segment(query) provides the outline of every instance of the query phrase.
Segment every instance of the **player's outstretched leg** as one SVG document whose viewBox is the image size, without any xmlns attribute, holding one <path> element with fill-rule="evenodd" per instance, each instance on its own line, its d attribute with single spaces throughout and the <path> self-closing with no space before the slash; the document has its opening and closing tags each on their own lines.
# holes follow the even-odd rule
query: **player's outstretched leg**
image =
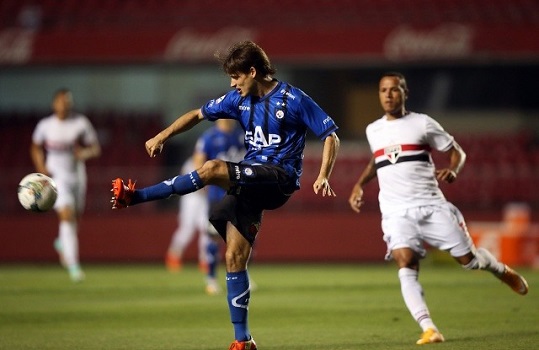
<svg viewBox="0 0 539 350">
<path fill-rule="evenodd" d="M 111 201 L 113 209 L 120 209 L 128 206 L 150 201 L 169 198 L 173 194 L 183 195 L 197 191 L 204 187 L 203 183 L 197 172 L 193 172 L 163 181 L 155 185 L 137 190 L 135 190 L 135 184 L 129 179 L 127 187 L 121 178 L 117 178 L 112 181 L 112 188 L 113 196 Z"/>
<path fill-rule="evenodd" d="M 505 264 L 498 261 L 487 249 L 481 248 L 477 248 L 474 259 L 466 265 L 463 265 L 464 268 L 470 270 L 486 270 L 492 272 L 496 277 L 509 286 L 512 290 L 521 295 L 526 295 L 528 292 L 528 285 L 526 280 L 522 276 Z"/>
</svg>

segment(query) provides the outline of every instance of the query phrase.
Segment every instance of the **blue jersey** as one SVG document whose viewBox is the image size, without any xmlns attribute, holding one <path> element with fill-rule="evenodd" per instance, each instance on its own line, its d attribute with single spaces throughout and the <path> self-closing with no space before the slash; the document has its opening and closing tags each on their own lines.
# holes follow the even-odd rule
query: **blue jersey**
<svg viewBox="0 0 539 350">
<path fill-rule="evenodd" d="M 244 136 L 239 127 L 236 128 L 230 132 L 225 132 L 214 126 L 205 131 L 198 139 L 195 148 L 196 152 L 204 153 L 206 155 L 206 159 L 219 159 L 232 162 L 239 162 L 245 153 L 245 148 L 243 142 Z M 225 190 L 217 186 L 208 186 L 208 196 L 210 203 L 220 200 L 226 192 Z"/>
<path fill-rule="evenodd" d="M 326 114 L 309 96 L 299 89 L 285 82 L 278 82 L 277 86 L 268 94 L 262 97 L 252 96 L 242 97 L 236 89 L 219 98 L 208 102 L 201 108 L 205 119 L 212 120 L 224 118 L 230 118 L 238 120 L 245 132 L 245 144 L 247 151 L 243 161 L 252 164 L 258 163 L 279 165 L 291 176 L 296 179 L 297 186 L 299 187 L 299 178 L 302 173 L 302 163 L 306 132 L 309 128 L 316 136 L 323 140 L 338 128 L 331 117 Z"/>
</svg>

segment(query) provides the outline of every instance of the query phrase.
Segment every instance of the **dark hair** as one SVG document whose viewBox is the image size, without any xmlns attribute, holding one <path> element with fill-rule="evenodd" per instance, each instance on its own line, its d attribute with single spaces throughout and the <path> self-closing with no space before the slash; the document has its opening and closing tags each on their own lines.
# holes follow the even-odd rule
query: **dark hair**
<svg viewBox="0 0 539 350">
<path fill-rule="evenodd" d="M 248 73 L 251 67 L 255 68 L 257 72 L 264 76 L 270 76 L 276 73 L 276 69 L 272 66 L 268 57 L 262 48 L 252 41 L 244 41 L 235 44 L 229 48 L 226 55 L 222 56 L 218 53 L 216 55 L 222 65 L 222 68 L 225 73 L 229 75 L 240 73 Z"/>
<path fill-rule="evenodd" d="M 53 95 L 53 99 L 55 99 L 60 95 L 66 94 L 72 92 L 67 88 L 60 88 L 55 91 Z"/>
<path fill-rule="evenodd" d="M 387 72 L 382 75 L 381 79 L 385 77 L 395 77 L 399 79 L 400 83 L 400 84 L 404 89 L 407 93 L 408 91 L 408 89 L 406 80 L 405 76 L 401 73 L 400 72 L 390 71 L 391 72 Z"/>
</svg>

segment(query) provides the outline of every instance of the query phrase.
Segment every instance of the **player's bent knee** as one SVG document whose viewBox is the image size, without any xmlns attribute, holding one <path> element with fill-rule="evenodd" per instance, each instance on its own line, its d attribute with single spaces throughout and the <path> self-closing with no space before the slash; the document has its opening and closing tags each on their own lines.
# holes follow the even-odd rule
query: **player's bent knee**
<svg viewBox="0 0 539 350">
<path fill-rule="evenodd" d="M 247 266 L 248 255 L 246 257 L 243 253 L 239 252 L 232 252 L 228 250 L 225 253 L 225 260 L 227 271 L 228 272 L 237 272 L 246 270 Z"/>
<path fill-rule="evenodd" d="M 206 174 L 213 175 L 219 175 L 222 173 L 227 173 L 227 169 L 226 162 L 223 161 L 218 159 L 213 159 L 205 162 L 201 169 L 200 168 L 199 173 L 202 172 Z"/>
<path fill-rule="evenodd" d="M 212 180 L 217 179 L 228 176 L 228 172 L 226 162 L 217 159 L 213 159 L 205 162 L 201 168 L 197 170 L 197 172 L 201 179 L 206 183 L 212 183 Z"/>
<path fill-rule="evenodd" d="M 462 264 L 462 267 L 467 270 L 482 270 L 486 269 L 489 265 L 489 261 L 485 258 L 480 250 L 478 250 L 474 255 L 474 256 L 470 261 L 470 262 L 466 264 Z"/>
<path fill-rule="evenodd" d="M 481 268 L 480 265 L 479 261 L 475 256 L 469 263 L 460 265 L 466 270 L 477 270 Z"/>
</svg>

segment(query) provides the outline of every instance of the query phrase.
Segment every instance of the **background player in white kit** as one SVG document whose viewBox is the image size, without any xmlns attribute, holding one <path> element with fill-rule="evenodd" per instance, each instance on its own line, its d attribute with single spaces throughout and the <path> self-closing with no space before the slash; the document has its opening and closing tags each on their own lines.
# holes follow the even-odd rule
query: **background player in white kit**
<svg viewBox="0 0 539 350">
<path fill-rule="evenodd" d="M 58 196 L 54 207 L 59 219 L 59 226 L 58 237 L 55 241 L 55 248 L 59 254 L 62 264 L 67 268 L 71 281 L 78 282 L 84 280 L 84 274 L 80 267 L 78 243 L 78 219 L 84 210 L 87 182 L 85 160 L 100 156 L 101 150 L 95 129 L 86 116 L 72 111 L 73 101 L 71 92 L 67 89 L 60 89 L 54 94 L 52 104 L 53 114 L 39 121 L 33 133 L 30 152 L 36 171 L 50 176 L 55 180 L 58 190 Z"/>
<path fill-rule="evenodd" d="M 491 253 L 482 248 L 476 249 L 467 231 L 463 216 L 458 209 L 446 200 L 438 185 L 438 181 L 454 182 L 465 161 L 465 153 L 453 138 L 434 120 L 427 115 L 406 111 L 405 104 L 408 92 L 405 76 L 396 72 L 383 75 L 379 84 L 379 100 L 386 115 L 367 126 L 366 133 L 373 156 L 359 178 L 350 195 L 349 204 L 354 211 L 359 212 L 362 204 L 363 188 L 373 178 L 378 177 L 379 187 L 379 203 L 382 216 L 382 228 L 388 249 L 387 259 L 393 258 L 398 265 L 401 290 L 406 306 L 423 331 L 417 345 L 441 342 L 445 339 L 431 319 L 418 278 L 420 260 L 426 253 L 423 243 L 450 253 L 453 258 L 467 270 L 488 270 L 518 293 L 524 295 L 529 291 L 525 279 L 503 263 L 497 261 Z M 431 148 L 448 155 L 449 163 L 447 168 L 435 169 L 430 154 Z"/>
<path fill-rule="evenodd" d="M 181 270 L 183 253 L 198 232 L 198 254 L 199 268 L 205 271 L 207 268 L 206 248 L 209 240 L 206 231 L 208 229 L 209 217 L 209 205 L 206 191 L 198 191 L 180 197 L 179 201 L 178 220 L 179 225 L 174 232 L 166 254 L 165 262 L 167 269 L 171 272 L 177 272 Z M 196 169 L 193 163 L 193 158 L 189 157 L 182 166 L 181 173 L 188 173 Z"/>
</svg>

